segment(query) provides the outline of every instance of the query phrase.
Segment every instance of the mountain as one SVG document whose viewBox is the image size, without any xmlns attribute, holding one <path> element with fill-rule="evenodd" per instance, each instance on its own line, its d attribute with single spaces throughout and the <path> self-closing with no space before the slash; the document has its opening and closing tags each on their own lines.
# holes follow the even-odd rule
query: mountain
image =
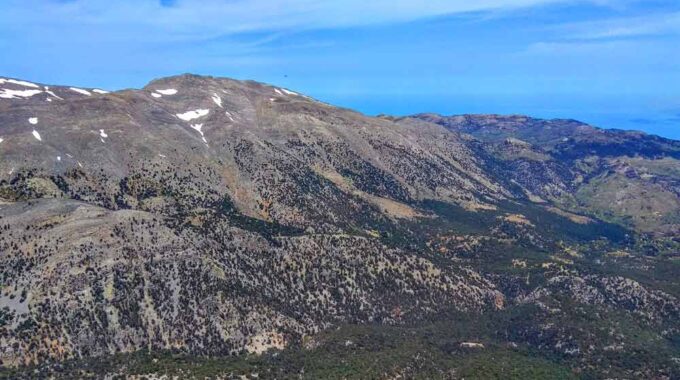
<svg viewBox="0 0 680 380">
<path fill-rule="evenodd" d="M 636 132 L 601 130 L 572 120 L 539 120 L 521 116 L 466 115 L 452 116 L 370 117 L 318 101 L 287 89 L 254 82 L 190 75 L 154 80 L 142 89 L 110 92 L 0 78 L 0 343 L 1 377 L 102 377 L 120 375 L 307 377 L 420 377 L 457 378 L 505 373 L 510 367 L 518 377 L 680 377 L 680 289 L 678 285 L 680 234 L 680 142 Z"/>
<path fill-rule="evenodd" d="M 539 201 L 548 201 L 566 208 L 594 214 L 606 220 L 614 221 L 635 229 L 659 235 L 675 236 L 680 229 L 680 185 L 678 181 L 680 172 L 680 142 L 633 131 L 603 130 L 572 120 L 540 120 L 522 116 L 472 115 L 446 117 L 421 113 L 414 118 L 438 124 L 452 131 L 471 135 L 482 143 L 482 150 L 495 159 L 490 170 L 500 170 L 499 175 L 519 186 L 521 191 Z"/>
</svg>

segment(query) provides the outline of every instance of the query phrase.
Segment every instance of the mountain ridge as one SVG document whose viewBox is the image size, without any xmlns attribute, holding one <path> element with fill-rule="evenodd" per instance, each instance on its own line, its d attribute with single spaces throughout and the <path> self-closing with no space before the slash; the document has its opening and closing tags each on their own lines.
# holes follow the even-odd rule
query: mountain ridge
<svg viewBox="0 0 680 380">
<path fill-rule="evenodd" d="M 450 342 L 431 343 L 424 334 L 422 351 L 437 357 L 455 352 L 462 339 L 480 339 L 504 354 L 522 356 L 538 350 L 546 362 L 593 374 L 678 373 L 675 356 L 680 289 L 674 281 L 680 244 L 680 175 L 677 171 L 680 142 L 636 133 L 603 131 L 572 120 L 542 120 L 519 116 L 475 115 L 454 116 L 422 115 L 376 118 L 326 104 L 284 88 L 253 82 L 186 74 L 152 81 L 143 88 L 112 92 L 2 80 L 0 102 L 0 355 L 3 367 L 51 372 L 58 363 L 131 355 L 142 350 L 240 358 L 280 351 L 284 356 L 323 345 L 324 334 L 339 326 L 394 327 L 391 331 L 464 321 L 479 336 L 449 335 Z M 584 312 L 588 308 L 617 320 L 612 335 Z M 658 353 L 665 353 L 639 369 L 626 362 Z M 623 359 L 611 358 L 607 347 L 619 344 L 633 349 L 620 351 Z M 384 371 L 409 371 L 421 364 L 406 362 Z M 495 317 L 498 328 L 480 327 Z M 516 325 L 516 312 L 529 322 Z"/>
</svg>

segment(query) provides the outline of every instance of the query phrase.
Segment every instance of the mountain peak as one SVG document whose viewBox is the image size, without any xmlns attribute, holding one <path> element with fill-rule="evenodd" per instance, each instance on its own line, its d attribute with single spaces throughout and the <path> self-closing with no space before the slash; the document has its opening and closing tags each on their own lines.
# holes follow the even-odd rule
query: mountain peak
<svg viewBox="0 0 680 380">
<path fill-rule="evenodd" d="M 143 89 L 147 89 L 161 85 L 172 85 L 184 87 L 191 87 L 199 85 L 202 85 L 231 82 L 239 82 L 239 81 L 226 77 L 218 77 L 194 74 L 190 73 L 181 74 L 158 78 L 149 82 Z"/>
</svg>

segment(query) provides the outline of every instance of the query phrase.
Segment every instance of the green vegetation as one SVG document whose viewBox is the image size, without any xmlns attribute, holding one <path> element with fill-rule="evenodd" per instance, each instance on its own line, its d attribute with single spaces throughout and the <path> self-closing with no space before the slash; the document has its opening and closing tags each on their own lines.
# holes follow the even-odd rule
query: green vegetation
<svg viewBox="0 0 680 380">
<path fill-rule="evenodd" d="M 0 372 L 0 378 L 29 378 L 37 374 L 53 376 L 57 378 L 101 377 L 105 374 L 132 375 L 157 374 L 199 379 L 226 376 L 257 375 L 259 379 L 280 378 L 327 379 L 377 379 L 398 376 L 416 379 L 558 379 L 599 378 L 605 374 L 623 378 L 638 370 L 673 376 L 678 376 L 678 368 L 673 369 L 670 359 L 679 342 L 661 337 L 646 324 L 626 314 L 571 303 L 562 298 L 563 314 L 549 315 L 530 305 L 512 307 L 502 312 L 479 315 L 453 312 L 440 321 L 421 323 L 416 326 L 345 325 L 293 343 L 285 350 L 268 352 L 260 356 L 246 355 L 227 357 L 197 357 L 178 352 L 140 352 L 89 359 L 67 361 L 63 363 Z M 599 353 L 595 359 L 581 354 L 590 349 Z M 632 348 L 623 352 L 608 348 L 618 345 Z M 466 347 L 464 343 L 477 343 L 484 347 Z M 535 315 L 532 321 L 526 315 Z"/>
<path fill-rule="evenodd" d="M 567 367 L 543 358 L 535 357 L 525 350 L 493 346 L 482 349 L 465 349 L 454 343 L 440 347 L 431 343 L 431 330 L 377 326 L 346 326 L 340 329 L 321 334 L 316 340 L 317 348 L 294 347 L 283 351 L 269 353 L 259 356 L 222 357 L 218 358 L 196 357 L 170 352 L 159 353 L 139 352 L 101 358 L 66 362 L 57 366 L 45 366 L 17 371 L 0 372 L 0 378 L 26 378 L 37 373 L 63 378 L 82 377 L 100 377 L 105 374 L 132 375 L 157 374 L 199 379 L 220 376 L 251 376 L 255 374 L 261 378 L 347 379 L 386 378 L 400 374 L 408 378 L 421 379 L 449 378 L 502 379 L 554 378 L 559 379 L 576 378 Z"/>
<path fill-rule="evenodd" d="M 676 194 L 660 185 L 651 183 L 647 183 L 640 179 L 628 178 L 621 173 L 601 175 L 592 179 L 578 190 L 575 195 L 581 207 L 590 210 L 603 219 L 616 223 L 636 228 L 641 231 L 653 231 L 658 230 L 660 226 L 676 222 L 673 218 L 678 218 L 677 214 L 680 209 L 680 202 Z"/>
<path fill-rule="evenodd" d="M 218 205 L 213 208 L 218 211 L 218 215 L 226 217 L 234 225 L 245 230 L 258 233 L 264 237 L 270 239 L 275 236 L 288 236 L 301 235 L 304 231 L 300 228 L 283 225 L 277 222 L 270 222 L 254 218 L 244 215 L 238 211 L 231 200 L 228 196 L 224 196 Z M 211 228 L 208 222 L 203 228 Z"/>
<path fill-rule="evenodd" d="M 420 223 L 427 228 L 439 226 L 440 229 L 449 229 L 461 233 L 488 233 L 490 228 L 498 223 L 498 217 L 507 214 L 520 214 L 525 216 L 535 227 L 538 234 L 549 237 L 555 240 L 562 240 L 574 242 L 583 242 L 601 238 L 605 238 L 612 242 L 617 243 L 623 241 L 628 230 L 618 225 L 600 221 L 585 224 L 577 223 L 565 217 L 549 211 L 540 205 L 526 202 L 519 202 L 503 201 L 498 204 L 498 209 L 490 211 L 484 210 L 474 212 L 468 211 L 459 206 L 453 205 L 447 203 L 427 200 L 423 203 L 423 207 L 433 211 L 443 219 L 443 225 L 441 220 L 437 220 L 429 224 L 424 220 Z"/>
</svg>

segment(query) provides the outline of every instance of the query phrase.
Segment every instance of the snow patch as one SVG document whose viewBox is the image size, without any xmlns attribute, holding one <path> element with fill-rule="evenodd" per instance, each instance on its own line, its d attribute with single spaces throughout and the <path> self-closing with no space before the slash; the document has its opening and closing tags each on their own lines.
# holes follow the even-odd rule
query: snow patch
<svg viewBox="0 0 680 380">
<path fill-rule="evenodd" d="M 177 117 L 185 121 L 188 121 L 208 115 L 209 111 L 208 109 L 200 109 L 196 110 L 190 111 L 180 114 L 176 114 Z"/>
<path fill-rule="evenodd" d="M 55 94 L 54 92 L 50 91 L 48 86 L 45 86 L 45 92 L 54 97 L 58 99 L 62 100 L 64 99 L 60 97 Z M 48 101 L 51 101 L 49 98 Z"/>
<path fill-rule="evenodd" d="M 279 89 L 275 89 L 275 92 L 280 95 L 284 95 L 283 94 Z"/>
<path fill-rule="evenodd" d="M 73 91 L 84 95 L 91 96 L 91 93 L 88 91 L 83 89 L 72 87 L 68 88 Z"/>
<path fill-rule="evenodd" d="M 193 124 L 189 126 L 192 126 L 190 127 L 196 130 L 200 133 L 202 134 L 202 131 L 201 131 L 203 124 Z"/>
<path fill-rule="evenodd" d="M 109 92 L 104 90 L 98 89 L 93 89 L 92 91 L 99 94 L 108 94 Z"/>
<path fill-rule="evenodd" d="M 216 93 L 214 93 L 214 97 L 213 95 L 212 99 L 220 108 L 222 108 L 222 100 L 220 96 Z"/>
<path fill-rule="evenodd" d="M 0 78 L 0 84 L 9 83 L 18 85 L 26 87 L 39 88 L 39 86 L 35 84 L 30 82 L 17 80 Z"/>
<path fill-rule="evenodd" d="M 28 119 L 29 123 L 33 125 L 37 125 L 38 124 L 38 120 L 40 120 L 36 117 L 32 117 Z"/>
<path fill-rule="evenodd" d="M 207 140 L 206 140 L 203 132 L 202 129 L 203 124 L 192 124 L 191 127 L 192 128 L 200 133 L 201 136 L 204 143 L 207 145 Z"/>
<path fill-rule="evenodd" d="M 166 158 L 166 156 L 162 154 L 157 154 L 160 156 L 158 157 L 165 158 Z"/>
<path fill-rule="evenodd" d="M 289 95 L 299 95 L 298 93 L 285 89 L 282 88 L 282 91 Z"/>
<path fill-rule="evenodd" d="M 0 143 L 1 143 L 5 140 L 3 138 L 0 138 Z"/>
<path fill-rule="evenodd" d="M 163 95 L 174 95 L 178 93 L 179 92 L 175 89 L 167 89 L 163 90 L 157 90 L 155 91 Z"/>
<path fill-rule="evenodd" d="M 154 92 L 150 94 L 153 96 L 151 97 L 157 98 L 161 98 L 162 96 L 163 95 Z"/>
<path fill-rule="evenodd" d="M 57 161 L 61 161 L 61 156 L 57 156 Z"/>
<path fill-rule="evenodd" d="M 31 97 L 38 94 L 43 92 L 40 90 L 20 90 L 2 89 L 2 92 L 0 92 L 0 98 L 10 99 Z"/>
<path fill-rule="evenodd" d="M 35 130 L 33 130 L 32 133 L 35 139 L 39 140 L 37 141 L 42 141 L 42 139 L 39 133 Z"/>
<path fill-rule="evenodd" d="M 230 121 L 234 122 L 234 120 L 230 112 L 229 111 L 225 111 L 225 113 L 228 117 L 230 120 Z"/>
<path fill-rule="evenodd" d="M 108 136 L 103 129 L 100 129 L 100 136 L 103 138 L 107 138 Z"/>
</svg>

